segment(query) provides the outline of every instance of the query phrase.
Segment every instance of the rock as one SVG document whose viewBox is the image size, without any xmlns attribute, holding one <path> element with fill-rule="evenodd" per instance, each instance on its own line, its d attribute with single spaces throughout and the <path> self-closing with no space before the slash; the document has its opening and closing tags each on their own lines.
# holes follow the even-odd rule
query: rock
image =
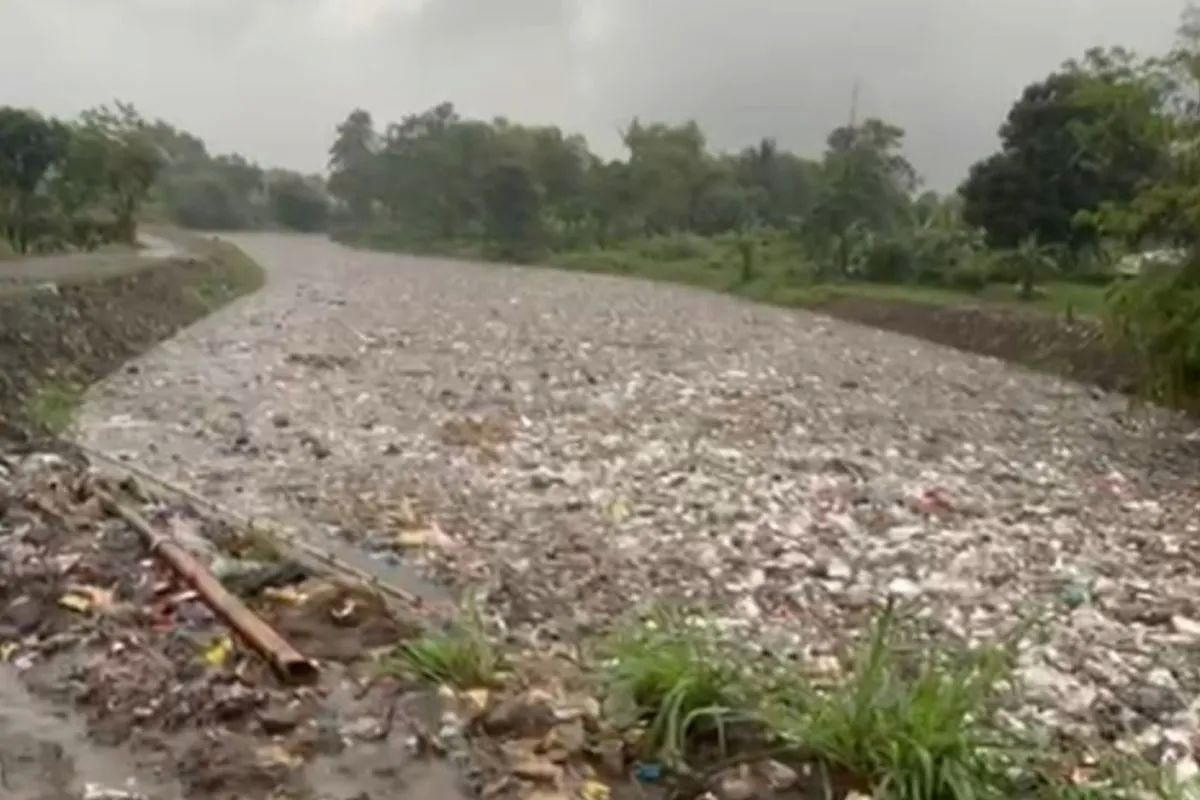
<svg viewBox="0 0 1200 800">
<path fill-rule="evenodd" d="M 24 636 L 33 632 L 42 624 L 44 616 L 44 608 L 30 597 L 24 596 L 12 601 L 3 612 L 0 618 L 12 625 L 20 635 Z"/>
<path fill-rule="evenodd" d="M 765 797 L 769 788 L 753 774 L 749 766 L 744 764 L 739 766 L 729 768 L 717 774 L 712 780 L 710 788 L 714 795 L 720 800 L 754 800 Z"/>
<path fill-rule="evenodd" d="M 527 758 L 510 765 L 510 771 L 514 776 L 528 780 L 551 783 L 555 783 L 562 778 L 562 768 L 547 759 Z"/>
<path fill-rule="evenodd" d="M 624 753 L 625 749 L 624 742 L 618 738 L 606 738 L 598 743 L 594 749 L 602 768 L 609 778 L 625 778 L 627 773 Z"/>
<path fill-rule="evenodd" d="M 555 705 L 551 696 L 541 690 L 533 689 L 504 700 L 494 707 L 484 718 L 484 729 L 490 734 L 500 736 L 513 735 L 523 737 L 543 737 L 556 725 Z"/>
<path fill-rule="evenodd" d="M 262 696 L 258 691 L 238 683 L 216 687 L 213 693 L 213 709 L 217 717 L 226 721 L 237 720 L 247 715 L 262 703 Z"/>
<path fill-rule="evenodd" d="M 571 722 L 560 724 L 553 729 L 547 738 L 547 744 L 551 747 L 561 747 L 568 755 L 575 756 L 582 752 L 586 744 L 586 734 L 582 720 L 576 720 Z"/>
<path fill-rule="evenodd" d="M 1139 713 L 1153 720 L 1161 720 L 1174 713 L 1183 709 L 1185 705 L 1177 691 L 1168 687 L 1148 683 L 1132 689 L 1128 694 L 1126 699 L 1130 707 Z"/>
<path fill-rule="evenodd" d="M 490 692 L 486 689 L 479 688 L 461 692 L 456 696 L 460 706 L 470 719 L 475 719 L 486 711 L 490 702 Z"/>
<path fill-rule="evenodd" d="M 787 765 L 775 760 L 769 760 L 758 766 L 758 771 L 766 777 L 772 789 L 776 791 L 790 789 L 798 783 L 799 775 L 797 771 Z"/>
<path fill-rule="evenodd" d="M 258 714 L 258 720 L 265 733 L 272 735 L 284 734 L 295 728 L 303 718 L 302 709 L 298 703 L 285 704 L 278 702 L 272 702 L 269 706 Z"/>
<path fill-rule="evenodd" d="M 283 429 L 289 427 L 291 423 L 290 416 L 283 412 L 275 412 L 271 417 L 271 422 L 274 427 L 278 429 Z"/>
<path fill-rule="evenodd" d="M 381 719 L 369 716 L 363 716 L 341 727 L 340 732 L 343 736 L 369 741 L 375 741 L 382 738 L 386 730 L 385 723 Z"/>
</svg>

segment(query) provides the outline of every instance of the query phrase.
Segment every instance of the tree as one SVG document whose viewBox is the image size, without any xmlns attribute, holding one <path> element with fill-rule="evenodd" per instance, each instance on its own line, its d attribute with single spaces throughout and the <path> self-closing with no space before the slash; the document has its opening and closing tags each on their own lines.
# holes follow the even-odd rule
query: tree
<svg viewBox="0 0 1200 800">
<path fill-rule="evenodd" d="M 109 147 L 105 137 L 89 126 L 74 124 L 67 127 L 67 144 L 61 163 L 49 179 L 49 189 L 60 209 L 69 218 L 73 218 L 89 207 L 98 203 L 103 199 L 107 181 Z"/>
<path fill-rule="evenodd" d="M 624 140 L 630 152 L 628 167 L 631 192 L 636 209 L 643 221 L 646 233 L 660 233 L 693 228 L 700 200 L 704 192 L 716 178 L 716 166 L 706 152 L 703 133 L 695 122 L 674 126 L 658 123 L 646 125 L 635 119 L 625 133 Z"/>
<path fill-rule="evenodd" d="M 900 152 L 904 134 L 902 129 L 877 119 L 868 119 L 860 125 L 836 128 L 829 136 L 827 149 L 822 165 L 821 185 L 805 227 L 810 243 L 836 266 L 843 277 L 851 272 L 851 256 L 869 234 L 890 232 L 907 219 L 910 197 L 917 184 L 916 172 Z"/>
<path fill-rule="evenodd" d="M 105 162 L 108 194 L 111 209 L 116 220 L 116 232 L 119 240 L 131 243 L 136 240 L 136 220 L 138 212 L 165 163 L 164 157 L 155 144 L 146 122 L 132 105 L 118 101 L 113 109 L 101 106 L 82 114 L 83 122 L 106 141 L 108 152 Z"/>
<path fill-rule="evenodd" d="M 541 220 L 542 200 L 529 169 L 522 164 L 508 163 L 499 165 L 492 169 L 485 178 L 483 197 L 486 216 L 486 235 L 500 257 L 516 259 L 526 258 L 541 246 Z"/>
<path fill-rule="evenodd" d="M 328 225 L 329 207 L 326 196 L 318 181 L 311 181 L 297 174 L 282 172 L 273 176 L 269 184 L 270 205 L 274 219 L 285 227 L 302 232 L 316 232 L 324 230 Z"/>
<path fill-rule="evenodd" d="M 820 167 L 817 163 L 780 150 L 774 140 L 764 138 L 758 146 L 745 149 L 732 160 L 737 182 L 757 198 L 756 217 L 769 224 L 779 226 L 804 217 L 811 210 L 818 187 Z"/>
<path fill-rule="evenodd" d="M 203 230 L 236 230 L 250 227 L 253 223 L 253 217 L 243 198 L 239 196 L 233 186 L 219 174 L 209 171 L 194 171 L 185 174 L 171 177 L 165 181 L 163 188 L 164 199 L 173 219 L 185 227 Z"/>
<path fill-rule="evenodd" d="M 345 122 L 338 126 L 336 139 L 331 148 L 329 166 L 330 171 L 329 188 L 332 193 L 346 204 L 355 219 L 364 220 L 370 217 L 372 203 L 376 194 L 376 171 L 375 156 L 378 149 L 378 136 L 375 131 L 371 114 L 360 109 L 351 113 Z"/>
<path fill-rule="evenodd" d="M 1164 156 L 1157 112 L 1160 102 L 1158 83 L 1125 52 L 1093 50 L 1080 62 L 1069 62 L 1061 70 L 1026 88 L 1011 110 L 1001 130 L 1002 151 L 975 165 L 960 191 L 965 201 L 964 216 L 967 221 L 984 229 L 991 247 L 1014 248 L 1032 234 L 1043 244 L 1064 246 L 1069 254 L 1095 243 L 1099 233 L 1086 216 L 1106 203 L 1126 202 L 1161 169 Z"/>
<path fill-rule="evenodd" d="M 1200 411 L 1200 100 L 1200 8 L 1190 5 L 1183 15 L 1177 46 L 1160 65 L 1169 79 L 1163 94 L 1163 118 L 1167 134 L 1166 169 L 1127 202 L 1110 202 L 1094 216 L 1102 229 L 1135 247 L 1171 247 L 1179 256 L 1170 263 L 1147 267 L 1134 279 L 1120 284 L 1110 292 L 1106 314 L 1109 330 L 1138 355 L 1145 372 L 1141 390 L 1150 399 Z"/>
<path fill-rule="evenodd" d="M 30 227 L 35 195 L 50 169 L 63 158 L 67 148 L 67 134 L 62 126 L 35 113 L 8 107 L 0 108 L 0 215 L 5 237 L 17 252 L 25 253 L 30 243 Z"/>
<path fill-rule="evenodd" d="M 240 198 L 248 202 L 263 189 L 264 174 L 261 168 L 235 153 L 235 154 L 217 156 L 212 162 L 213 168 Z"/>
</svg>

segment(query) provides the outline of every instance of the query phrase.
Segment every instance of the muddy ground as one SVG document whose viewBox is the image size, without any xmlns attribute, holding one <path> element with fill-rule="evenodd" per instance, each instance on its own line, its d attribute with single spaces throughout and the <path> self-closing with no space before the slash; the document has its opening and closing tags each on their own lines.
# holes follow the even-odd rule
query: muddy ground
<svg viewBox="0 0 1200 800">
<path fill-rule="evenodd" d="M 417 741 L 440 724 L 423 688 L 382 675 L 373 655 L 414 634 L 427 621 L 419 608 L 396 609 L 359 585 L 322 574 L 255 537 L 204 516 L 174 497 L 151 496 L 141 487 L 104 478 L 72 452 L 6 454 L 0 462 L 0 787 L 12 800 L 126 800 L 304 798 L 339 800 L 404 796 L 460 798 L 460 776 L 443 760 L 420 759 Z M 221 618 L 189 582 L 154 555 L 140 532 L 105 510 L 104 493 L 144 515 L 155 530 L 184 544 L 264 621 L 315 662 L 320 671 L 317 681 L 289 684 Z"/>
</svg>

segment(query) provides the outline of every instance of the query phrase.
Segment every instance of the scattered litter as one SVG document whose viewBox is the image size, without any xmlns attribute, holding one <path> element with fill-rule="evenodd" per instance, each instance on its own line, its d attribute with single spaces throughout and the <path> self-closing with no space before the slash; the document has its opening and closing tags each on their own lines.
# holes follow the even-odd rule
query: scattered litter
<svg viewBox="0 0 1200 800">
<path fill-rule="evenodd" d="M 232 639 L 228 636 L 222 636 L 213 643 L 204 651 L 203 656 L 204 661 L 211 666 L 219 668 L 225 666 L 233 652 L 233 644 Z"/>
</svg>

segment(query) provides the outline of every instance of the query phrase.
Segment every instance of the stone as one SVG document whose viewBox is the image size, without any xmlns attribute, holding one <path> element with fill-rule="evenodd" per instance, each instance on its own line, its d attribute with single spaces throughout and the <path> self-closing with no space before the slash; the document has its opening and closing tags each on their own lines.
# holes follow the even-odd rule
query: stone
<svg viewBox="0 0 1200 800">
<path fill-rule="evenodd" d="M 286 733 L 292 730 L 303 720 L 304 716 L 300 705 L 295 703 L 287 704 L 276 702 L 272 702 L 268 707 L 258 713 L 258 720 L 264 732 L 270 735 L 277 735 Z"/>
<path fill-rule="evenodd" d="M 6 621 L 16 629 L 17 633 L 23 636 L 31 633 L 38 629 L 44 620 L 44 611 L 42 607 L 28 596 L 18 598 L 10 603 L 0 615 L 0 619 Z"/>
<path fill-rule="evenodd" d="M 341 727 L 340 732 L 343 736 L 369 741 L 381 739 L 386 729 L 385 724 L 381 719 L 369 716 L 363 716 Z"/>
<path fill-rule="evenodd" d="M 775 760 L 768 760 L 760 765 L 758 769 L 767 779 L 771 789 L 777 791 L 790 789 L 799 782 L 799 772 L 787 765 Z"/>
<path fill-rule="evenodd" d="M 582 720 L 574 721 L 560 724 L 553 729 L 546 739 L 550 747 L 560 747 L 568 754 L 573 756 L 582 752 L 586 745 L 586 734 Z"/>
<path fill-rule="evenodd" d="M 483 720 L 484 730 L 493 735 L 514 735 L 522 737 L 543 737 L 556 725 L 557 720 L 553 698 L 544 692 L 534 689 L 503 700 L 489 711 Z"/>
<path fill-rule="evenodd" d="M 622 778 L 626 776 L 626 768 L 624 752 L 626 747 L 622 739 L 616 738 L 605 738 L 596 745 L 595 750 L 601 767 L 609 778 Z"/>
<path fill-rule="evenodd" d="M 768 787 L 759 782 L 748 766 L 744 764 L 726 769 L 714 776 L 710 785 L 711 790 L 718 800 L 754 800 L 764 796 L 765 791 L 769 791 Z"/>
<path fill-rule="evenodd" d="M 527 758 L 510 765 L 510 771 L 514 776 L 525 779 L 535 781 L 554 783 L 561 779 L 563 770 L 560 766 L 547 759 Z"/>
</svg>

